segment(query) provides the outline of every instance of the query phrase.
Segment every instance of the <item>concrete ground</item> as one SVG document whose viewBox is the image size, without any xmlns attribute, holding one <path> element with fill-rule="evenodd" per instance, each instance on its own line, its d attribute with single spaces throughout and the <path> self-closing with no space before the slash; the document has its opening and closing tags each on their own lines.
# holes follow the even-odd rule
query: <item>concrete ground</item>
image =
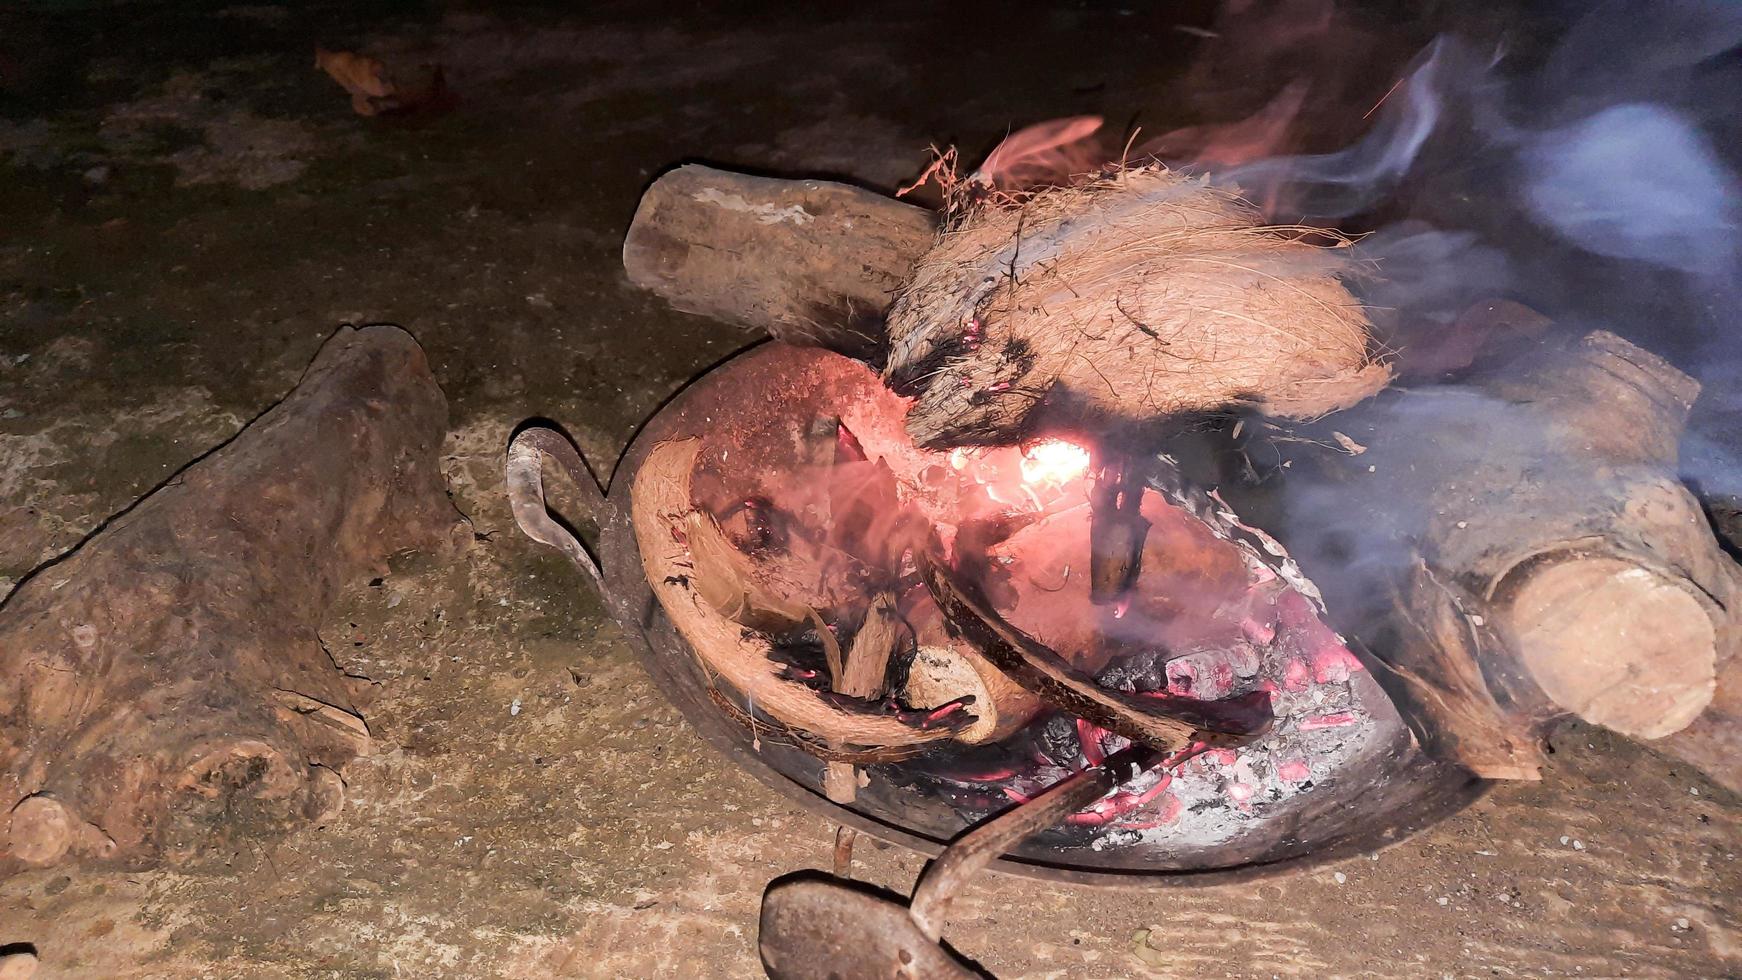
<svg viewBox="0 0 1742 980">
<path fill-rule="evenodd" d="M 767 11 L 755 18 L 621 3 L 566 14 L 546 6 L 310 4 L 0 8 L 0 590 L 280 398 L 337 323 L 398 322 L 423 342 L 452 407 L 443 468 L 483 540 L 452 563 L 407 555 L 377 584 L 358 583 L 328 618 L 323 639 L 377 686 L 369 714 L 379 751 L 346 769 L 351 799 L 335 821 L 174 870 L 47 869 L 0 880 L 0 943 L 34 943 L 46 977 L 756 976 L 756 909 L 768 879 L 829 861 L 833 828 L 722 764 L 659 696 L 579 575 L 516 533 L 501 494 L 499 459 L 509 429 L 532 414 L 562 420 L 594 461 L 610 461 L 642 419 L 696 371 L 755 338 L 668 309 L 623 282 L 617 250 L 641 188 L 664 167 L 689 158 L 890 186 L 922 168 L 929 143 L 988 147 L 1009 123 L 1086 110 L 1174 120 L 1166 98 L 1205 11 L 1084 3 L 1014 19 L 1002 6 L 897 4 L 881 10 Z M 1106 891 L 990 876 L 956 905 L 946 935 L 998 976 L 1717 976 L 1742 974 L 1740 802 L 1691 773 L 1605 733 L 1565 730 L 1542 783 L 1504 785 L 1466 812 L 1382 854 L 1259 884 L 1198 890 Z M 311 62 L 316 44 L 444 65 L 459 105 L 435 118 L 365 119 Z M 921 862 L 896 848 L 861 844 L 861 876 L 904 892 Z"/>
</svg>

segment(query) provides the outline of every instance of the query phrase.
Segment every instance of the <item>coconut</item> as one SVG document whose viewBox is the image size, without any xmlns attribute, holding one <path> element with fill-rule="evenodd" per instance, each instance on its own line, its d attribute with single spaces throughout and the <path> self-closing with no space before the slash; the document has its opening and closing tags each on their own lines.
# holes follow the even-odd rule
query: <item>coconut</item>
<svg viewBox="0 0 1742 980">
<path fill-rule="evenodd" d="M 1282 417 L 1313 418 L 1368 397 L 1386 384 L 1391 372 L 1373 356 L 1368 317 L 1343 283 L 1348 240 L 1326 230 L 1262 225 L 1258 211 L 1230 190 L 1157 166 L 1124 170 L 1084 183 L 966 209 L 920 261 L 889 312 L 890 349 L 884 377 L 897 391 L 918 397 L 906 423 L 915 440 L 929 447 L 1010 442 L 1050 419 L 1098 425 L 1133 423 L 1245 405 Z"/>
</svg>

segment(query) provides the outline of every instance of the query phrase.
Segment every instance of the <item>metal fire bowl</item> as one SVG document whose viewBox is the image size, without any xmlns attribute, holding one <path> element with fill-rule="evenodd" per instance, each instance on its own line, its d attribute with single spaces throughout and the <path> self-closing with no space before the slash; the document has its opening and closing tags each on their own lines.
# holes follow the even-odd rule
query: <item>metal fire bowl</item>
<svg viewBox="0 0 1742 980">
<path fill-rule="evenodd" d="M 798 750 L 766 740 L 753 749 L 749 733 L 711 702 L 696 656 L 667 618 L 646 579 L 629 516 L 631 483 L 654 445 L 699 435 L 722 426 L 764 427 L 769 404 L 799 394 L 823 410 L 869 394 L 862 389 L 872 381 L 863 370 L 843 371 L 844 358 L 816 350 L 766 343 L 730 358 L 679 392 L 643 426 L 618 464 L 599 513 L 572 515 L 596 523 L 605 601 L 612 615 L 639 649 L 640 659 L 658 687 L 714 749 L 771 788 L 831 820 L 931 857 L 966 827 L 961 816 L 940 801 L 876 776 L 851 807 L 834 804 L 822 794 L 823 762 Z M 1309 801 L 1266 833 L 1168 855 L 1122 849 L 1059 849 L 1038 838 L 992 867 L 1041 880 L 1136 887 L 1228 884 L 1300 870 L 1390 846 L 1468 806 L 1488 785 L 1461 768 L 1426 756 L 1368 671 L 1354 675 L 1372 689 L 1362 692 L 1380 728 L 1381 749 L 1307 795 Z"/>
</svg>

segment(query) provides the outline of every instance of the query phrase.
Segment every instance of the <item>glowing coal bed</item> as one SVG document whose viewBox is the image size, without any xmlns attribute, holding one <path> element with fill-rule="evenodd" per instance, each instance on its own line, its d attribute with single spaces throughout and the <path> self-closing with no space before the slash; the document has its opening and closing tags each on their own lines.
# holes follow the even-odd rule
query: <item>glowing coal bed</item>
<svg viewBox="0 0 1742 980">
<path fill-rule="evenodd" d="M 1185 486 L 1164 458 L 1140 501 L 1147 529 L 1140 574 L 1119 603 L 1091 602 L 1089 566 L 1093 479 L 1087 449 L 1058 439 L 1018 446 L 931 452 L 915 447 L 900 425 L 905 404 L 856 361 L 777 347 L 750 358 L 768 363 L 762 385 L 704 387 L 627 457 L 636 472 L 634 524 L 649 587 L 694 658 L 670 674 L 705 691 L 697 703 L 724 719 L 740 755 L 822 795 L 824 760 L 840 749 L 857 764 L 855 799 L 835 801 L 881 825 L 936 841 L 1031 797 L 1128 743 L 988 668 L 964 633 L 946 625 L 905 541 L 970 574 L 1000 617 L 1065 660 L 1074 676 L 1137 700 L 1268 706 L 1271 721 L 1261 735 L 1223 745 L 1189 744 L 1137 779 L 1021 846 L 1016 857 L 1055 866 L 1126 871 L 1199 870 L 1282 861 L 1364 838 L 1388 837 L 1416 818 L 1397 814 L 1439 803 L 1450 783 L 1420 752 L 1393 705 L 1355 654 L 1324 621 L 1315 590 L 1273 540 L 1239 522 L 1215 495 Z M 879 594 L 890 597 L 900 627 L 883 686 L 875 697 L 857 700 L 831 689 L 831 675 Z M 913 733 L 911 744 L 892 745 L 806 729 L 817 707 Z M 714 526 L 754 584 L 720 581 L 721 559 L 704 553 L 698 527 Z M 687 432 L 682 480 L 652 471 Z M 804 610 L 770 620 L 763 590 L 782 590 L 778 605 Z M 666 499 L 644 489 L 663 480 L 678 488 Z"/>
</svg>

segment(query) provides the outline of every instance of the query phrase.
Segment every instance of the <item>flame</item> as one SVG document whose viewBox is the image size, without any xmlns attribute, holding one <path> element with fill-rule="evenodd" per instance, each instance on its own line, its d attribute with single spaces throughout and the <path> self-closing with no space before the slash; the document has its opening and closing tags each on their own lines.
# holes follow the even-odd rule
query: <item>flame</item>
<svg viewBox="0 0 1742 980">
<path fill-rule="evenodd" d="M 1022 479 L 1027 483 L 1060 486 L 1084 476 L 1090 467 L 1090 453 L 1086 448 L 1064 440 L 1052 439 L 1033 444 L 1024 450 L 1020 464 Z"/>
<path fill-rule="evenodd" d="M 976 485 L 993 504 L 1019 511 L 1042 512 L 1087 475 L 1090 465 L 1089 450 L 1072 443 L 1054 439 L 1036 443 L 1021 449 L 1014 446 L 953 449 L 947 458 L 962 486 Z"/>
</svg>

